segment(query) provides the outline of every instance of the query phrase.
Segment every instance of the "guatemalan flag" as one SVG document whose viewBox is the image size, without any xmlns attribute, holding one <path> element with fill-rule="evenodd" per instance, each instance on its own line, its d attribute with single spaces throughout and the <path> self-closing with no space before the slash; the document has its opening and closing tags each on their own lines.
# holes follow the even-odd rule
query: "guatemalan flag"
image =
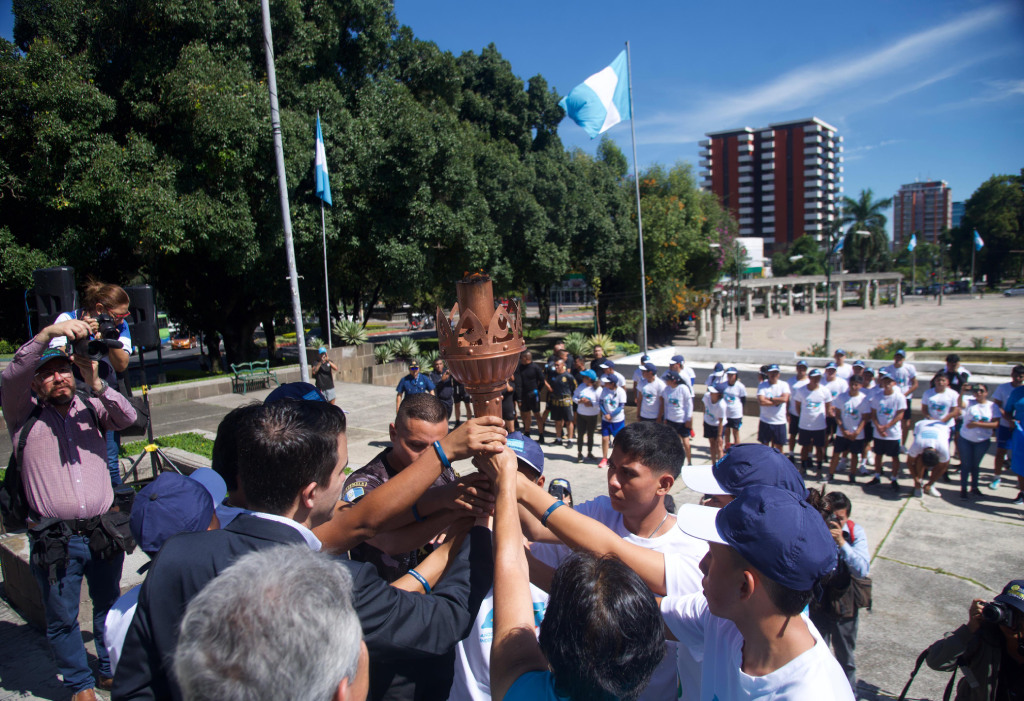
<svg viewBox="0 0 1024 701">
<path fill-rule="evenodd" d="M 317 112 L 316 133 L 315 158 L 314 164 L 315 190 L 317 196 L 330 207 L 332 202 L 326 157 L 324 143 L 322 135 L 319 114 Z"/>
<path fill-rule="evenodd" d="M 974 232 L 973 239 L 975 250 L 979 251 L 983 248 L 984 244 L 983 240 L 980 236 L 976 230 Z"/>
<path fill-rule="evenodd" d="M 591 76 L 572 90 L 559 103 L 569 117 L 586 131 L 593 138 L 606 131 L 619 122 L 631 118 L 628 76 L 627 54 L 624 49 L 607 68 Z"/>
<path fill-rule="evenodd" d="M 908 243 L 907 250 L 911 252 L 915 250 L 917 243 L 916 234 L 913 234 L 911 238 Z"/>
</svg>

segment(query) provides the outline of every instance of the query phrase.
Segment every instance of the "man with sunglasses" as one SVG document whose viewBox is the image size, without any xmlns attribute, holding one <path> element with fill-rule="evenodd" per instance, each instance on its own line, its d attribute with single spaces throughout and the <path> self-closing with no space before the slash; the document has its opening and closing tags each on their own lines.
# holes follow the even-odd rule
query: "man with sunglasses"
<svg viewBox="0 0 1024 701">
<path fill-rule="evenodd" d="M 77 701 L 96 699 L 93 688 L 98 684 L 91 673 L 78 622 L 82 578 L 87 579 L 93 606 L 94 638 L 99 665 L 99 687 L 110 688 L 112 674 L 104 642 L 105 616 L 118 597 L 124 553 L 115 552 L 105 559 L 90 549 L 90 539 L 100 516 L 111 510 L 113 492 L 107 469 L 104 431 L 121 429 L 134 422 L 136 414 L 129 402 L 98 375 L 97 362 L 80 357 L 69 358 L 62 349 L 48 347 L 54 339 L 63 337 L 72 342 L 90 336 L 93 330 L 88 321 L 73 319 L 46 327 L 19 349 L 10 365 L 2 372 L 3 410 L 20 469 L 25 501 L 29 512 L 29 527 L 48 523 L 59 531 L 67 558 L 44 569 L 34 557 L 31 569 L 40 587 L 47 623 L 47 637 L 66 688 Z M 72 365 L 79 370 L 89 394 L 77 393 Z M 29 534 L 37 553 L 36 541 L 43 536 L 34 529 Z M 24 431 L 24 449 L 18 449 Z"/>
</svg>

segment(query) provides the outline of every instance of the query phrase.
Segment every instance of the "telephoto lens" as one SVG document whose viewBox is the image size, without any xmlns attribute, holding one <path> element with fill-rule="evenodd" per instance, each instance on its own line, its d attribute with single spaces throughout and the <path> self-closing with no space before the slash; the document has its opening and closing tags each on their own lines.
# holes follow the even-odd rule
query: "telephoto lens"
<svg viewBox="0 0 1024 701">
<path fill-rule="evenodd" d="M 982 610 L 982 618 L 986 621 L 1008 627 L 1012 627 L 1012 611 L 1010 607 L 1005 604 L 998 602 L 990 602 L 985 604 Z"/>
</svg>

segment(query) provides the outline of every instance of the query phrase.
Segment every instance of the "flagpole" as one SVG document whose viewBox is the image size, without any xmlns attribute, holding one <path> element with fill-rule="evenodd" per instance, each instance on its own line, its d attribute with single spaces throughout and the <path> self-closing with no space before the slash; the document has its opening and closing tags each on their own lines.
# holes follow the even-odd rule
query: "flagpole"
<svg viewBox="0 0 1024 701">
<path fill-rule="evenodd" d="M 975 265 L 975 256 L 977 248 L 976 242 L 974 241 L 972 236 L 971 249 L 972 253 L 971 268 L 971 272 L 969 288 L 969 293 L 973 299 Z"/>
<path fill-rule="evenodd" d="M 305 338 L 291 225 L 290 212 L 279 110 L 269 5 L 269 0 L 261 0 L 261 4 L 271 117 L 271 123 L 281 206 L 286 258 L 289 276 L 293 315 L 295 322 L 301 381 L 309 383 L 309 371 L 305 350 Z"/>
<path fill-rule="evenodd" d="M 331 308 L 329 294 L 327 253 L 324 204 L 323 199 L 321 202 L 322 235 L 323 239 L 324 269 L 324 273 L 326 312 L 327 316 L 326 323 L 326 329 L 322 329 L 326 334 L 329 349 L 333 349 L 331 335 Z"/>
<path fill-rule="evenodd" d="M 630 44 L 626 40 L 628 86 L 629 90 L 630 114 L 635 190 L 636 196 L 639 239 L 639 250 L 641 275 L 643 333 L 642 338 L 642 353 L 646 353 L 648 348 L 647 339 L 647 317 L 645 264 L 644 260 L 642 218 L 635 132 L 635 112 L 633 104 Z"/>
</svg>

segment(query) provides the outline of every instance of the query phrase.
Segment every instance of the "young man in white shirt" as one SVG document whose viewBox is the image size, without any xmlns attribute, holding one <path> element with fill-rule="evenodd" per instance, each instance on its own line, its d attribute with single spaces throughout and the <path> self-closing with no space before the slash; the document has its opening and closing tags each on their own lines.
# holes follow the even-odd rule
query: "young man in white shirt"
<svg viewBox="0 0 1024 701">
<path fill-rule="evenodd" d="M 923 419 L 915 424 L 913 431 L 914 438 L 908 450 L 908 468 L 914 481 L 914 497 L 922 497 L 924 493 L 938 498 L 942 495 L 935 486 L 935 482 L 943 475 L 948 467 L 950 455 L 949 448 L 951 429 L 945 422 L 931 419 Z M 932 471 L 929 480 L 922 490 L 921 482 L 928 468 Z"/>
<path fill-rule="evenodd" d="M 832 411 L 837 423 L 837 430 L 828 475 L 823 481 L 834 478 L 840 458 L 848 454 L 849 473 L 848 478 L 850 483 L 855 483 L 857 468 L 864 451 L 865 436 L 864 429 L 870 420 L 871 410 L 870 398 L 861 389 L 863 375 L 851 375 L 848 385 L 848 391 L 841 394 L 836 398 L 832 406 Z"/>
<path fill-rule="evenodd" d="M 838 377 L 844 380 L 848 380 L 854 373 L 853 367 L 845 362 L 846 354 L 843 349 L 836 349 L 833 356 L 835 363 Z"/>
<path fill-rule="evenodd" d="M 588 457 L 593 459 L 593 438 L 601 412 L 599 405 L 601 389 L 598 385 L 596 373 L 592 370 L 584 370 L 581 374 L 581 382 L 574 392 L 573 401 L 576 407 L 576 426 L 577 448 L 578 453 L 577 462 L 583 462 L 583 442 L 586 437 L 588 445 Z"/>
<path fill-rule="evenodd" d="M 704 438 L 709 440 L 710 459 L 713 463 L 722 457 L 722 442 L 725 429 L 725 408 L 719 388 L 713 384 L 709 384 L 702 401 L 704 407 L 703 418 L 704 427 L 703 432 Z"/>
<path fill-rule="evenodd" d="M 905 363 L 906 354 L 904 350 L 900 349 L 895 352 L 893 364 L 883 368 L 895 382 L 900 392 L 906 400 L 906 407 L 902 417 L 901 432 L 901 441 L 905 442 L 910 432 L 910 425 L 913 393 L 918 389 L 918 383 L 916 369 L 912 364 Z"/>
<path fill-rule="evenodd" d="M 787 409 L 790 399 L 790 388 L 788 384 L 779 381 L 780 369 L 778 365 L 772 364 L 767 367 L 767 380 L 760 383 L 757 389 L 757 397 L 759 408 L 758 442 L 764 445 L 770 445 L 781 452 L 786 444 L 786 420 Z"/>
<path fill-rule="evenodd" d="M 633 371 L 631 379 L 633 384 L 632 388 L 635 393 L 643 378 L 643 373 L 644 365 L 651 360 L 649 355 L 645 354 L 640 357 L 640 362 L 637 368 Z"/>
<path fill-rule="evenodd" d="M 955 420 L 960 414 L 959 408 L 960 396 L 958 392 L 950 388 L 948 375 L 943 370 L 933 377 L 933 387 L 924 392 L 921 399 L 922 411 L 924 418 L 944 422 L 951 430 L 955 424 Z"/>
<path fill-rule="evenodd" d="M 902 421 L 904 416 L 908 411 L 908 402 L 903 392 L 898 389 L 895 379 L 884 368 L 878 374 L 881 391 L 876 391 L 871 401 L 872 415 L 871 419 L 874 429 L 873 445 L 875 454 L 875 475 L 866 485 L 871 486 L 880 484 L 884 457 L 891 457 L 893 463 L 891 477 L 891 486 L 894 491 L 899 492 L 898 478 L 900 470 L 900 449 L 903 437 Z"/>
<path fill-rule="evenodd" d="M 669 369 L 679 374 L 685 383 L 689 385 L 692 390 L 696 380 L 694 371 L 690 368 L 685 366 L 685 360 L 684 356 L 678 354 L 671 357 Z"/>
<path fill-rule="evenodd" d="M 855 375 L 859 374 L 862 379 L 861 391 L 867 398 L 869 402 L 874 398 L 876 394 L 882 391 L 881 387 L 875 382 L 875 370 L 861 361 L 856 361 L 854 365 L 860 364 L 859 373 L 855 369 Z M 865 435 L 863 460 L 859 471 L 861 475 L 867 475 L 873 470 L 873 458 L 872 447 L 874 435 L 874 427 L 870 417 L 864 429 Z"/>
<path fill-rule="evenodd" d="M 734 367 L 729 367 L 726 372 L 726 383 L 720 386 L 726 413 L 726 422 L 724 439 L 725 443 L 724 449 L 728 450 L 731 445 L 738 443 L 744 412 L 744 405 L 747 397 L 745 385 L 738 378 L 738 370 Z"/>
<path fill-rule="evenodd" d="M 811 469 L 810 450 L 813 445 L 815 451 L 816 468 L 819 474 L 822 470 L 825 456 L 826 428 L 826 417 L 828 416 L 832 400 L 832 396 L 829 390 L 820 384 L 822 373 L 820 369 L 815 368 L 808 373 L 808 384 L 797 391 L 796 406 L 799 417 L 799 440 L 801 447 L 801 469 L 805 472 Z"/>
<path fill-rule="evenodd" d="M 703 656 L 700 699 L 740 701 L 747 699 L 851 701 L 854 697 L 845 673 L 803 611 L 821 580 L 837 566 L 837 547 L 820 512 L 789 491 L 772 486 L 755 486 L 743 490 L 736 499 L 718 510 L 689 503 L 680 508 L 681 527 L 691 535 L 709 541 L 709 552 L 701 564 L 703 593 L 684 597 L 665 596 L 660 605 L 667 627 L 680 642 Z"/>
<path fill-rule="evenodd" d="M 800 360 L 796 363 L 795 376 L 786 381 L 789 386 L 790 398 L 788 405 L 789 435 L 789 457 L 795 460 L 796 455 L 795 449 L 799 433 L 799 412 L 797 408 L 797 390 L 807 385 L 809 381 L 807 376 L 808 370 L 808 365 L 806 361 Z"/>
<path fill-rule="evenodd" d="M 712 372 L 708 376 L 705 382 L 705 386 L 709 387 L 713 384 L 717 385 L 725 380 L 725 374 L 724 365 L 720 362 L 715 364 Z"/>
<path fill-rule="evenodd" d="M 1006 401 L 1014 390 L 1024 384 L 1024 365 L 1018 363 L 1011 371 L 1011 382 L 1001 384 L 992 392 L 991 401 L 999 407 L 1000 413 L 999 425 L 996 431 L 996 445 L 993 478 L 987 488 L 996 489 L 1001 485 L 1001 474 L 1006 459 L 1006 455 L 1010 448 L 1010 443 L 1013 433 L 1013 424 L 1011 418 L 1002 412 Z"/>
<path fill-rule="evenodd" d="M 686 456 L 687 465 L 692 465 L 692 461 L 690 440 L 692 431 L 692 418 L 694 406 L 694 399 L 692 389 L 679 374 L 669 369 L 663 376 L 666 387 L 662 392 L 663 410 L 663 419 L 680 437 Z"/>
<path fill-rule="evenodd" d="M 840 394 L 845 393 L 848 389 L 848 384 L 846 380 L 838 376 L 836 363 L 831 362 L 826 365 L 822 384 L 831 394 L 833 402 Z M 830 443 L 835 435 L 837 424 L 834 416 L 830 413 L 826 418 L 826 443 Z"/>
<path fill-rule="evenodd" d="M 636 399 L 638 408 L 638 417 L 640 421 L 646 421 L 661 422 L 663 415 L 663 403 L 661 397 L 666 385 L 657 375 L 657 368 L 653 363 L 647 362 L 642 367 L 642 377 L 637 389 Z"/>
<path fill-rule="evenodd" d="M 611 442 L 625 424 L 626 393 L 620 384 L 618 374 L 606 372 L 601 378 L 602 390 L 599 396 L 599 406 L 601 413 L 602 458 L 599 467 L 603 469 L 608 466 L 609 447 Z"/>
</svg>

